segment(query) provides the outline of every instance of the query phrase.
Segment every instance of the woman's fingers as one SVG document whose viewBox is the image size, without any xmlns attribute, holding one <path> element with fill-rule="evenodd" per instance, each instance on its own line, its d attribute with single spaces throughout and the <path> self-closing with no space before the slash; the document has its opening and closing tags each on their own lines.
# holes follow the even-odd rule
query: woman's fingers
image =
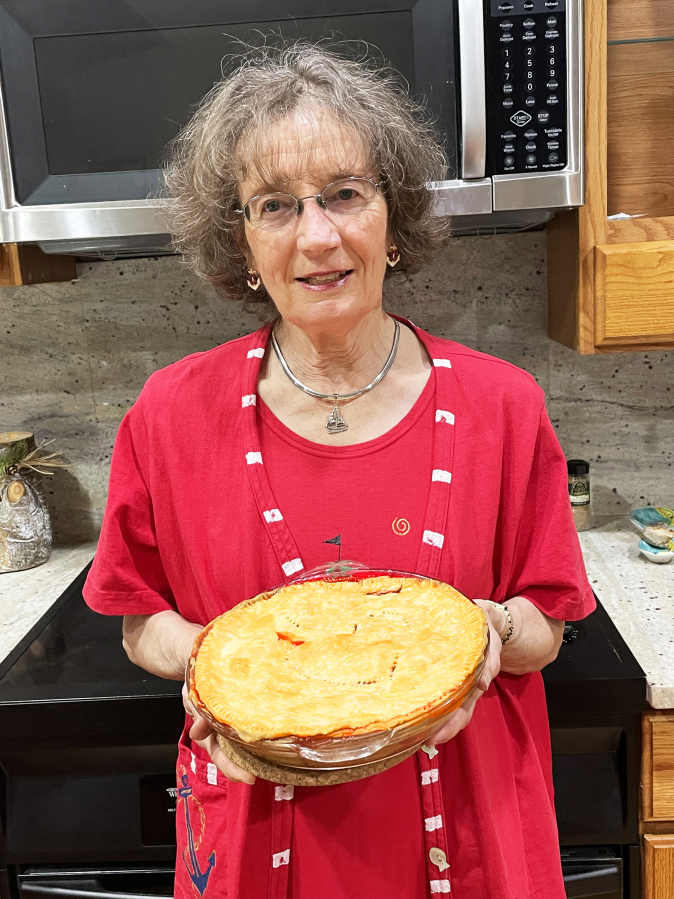
<svg viewBox="0 0 674 899">
<path fill-rule="evenodd" d="M 483 608 L 487 616 L 490 635 L 489 646 L 483 670 L 472 691 L 460 707 L 447 720 L 443 725 L 429 741 L 429 745 L 446 742 L 452 739 L 470 723 L 477 701 L 489 688 L 493 680 L 498 674 L 500 670 L 500 658 L 502 645 L 500 636 L 494 625 L 492 615 L 498 611 L 482 600 L 476 600 L 476 604 Z"/>
<path fill-rule="evenodd" d="M 429 745 L 446 742 L 452 739 L 463 729 L 467 726 L 471 719 L 478 699 L 482 695 L 481 690 L 477 689 L 472 691 L 469 696 L 459 709 L 454 712 L 428 742 Z"/>
<path fill-rule="evenodd" d="M 190 739 L 206 751 L 215 765 L 227 779 L 233 782 L 241 782 L 251 784 L 255 783 L 255 777 L 228 759 L 218 744 L 217 739 L 210 724 L 198 711 L 189 699 L 186 685 L 183 685 L 182 696 L 185 710 L 194 720 L 189 732 Z"/>
<path fill-rule="evenodd" d="M 487 616 L 490 637 L 488 650 L 484 668 L 480 677 L 477 683 L 478 688 L 485 693 L 492 681 L 498 674 L 500 670 L 500 659 L 502 646 L 500 634 L 495 626 L 494 617 L 499 614 L 498 610 L 483 600 L 475 600 L 475 603 L 481 607 Z"/>
<path fill-rule="evenodd" d="M 193 740 L 207 752 L 216 766 L 227 779 L 233 782 L 240 782 L 253 785 L 255 781 L 255 777 L 244 769 L 238 766 L 227 757 L 219 746 L 215 734 L 212 733 L 203 740 Z"/>
<path fill-rule="evenodd" d="M 197 713 L 189 732 L 190 738 L 194 741 L 204 741 L 209 735 L 213 733 L 211 726 L 204 718 Z"/>
</svg>

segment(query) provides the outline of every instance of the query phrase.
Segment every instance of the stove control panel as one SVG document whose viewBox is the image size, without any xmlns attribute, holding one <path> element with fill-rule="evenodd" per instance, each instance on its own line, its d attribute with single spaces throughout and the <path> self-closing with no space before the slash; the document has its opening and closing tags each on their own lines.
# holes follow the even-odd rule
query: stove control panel
<svg viewBox="0 0 674 899">
<path fill-rule="evenodd" d="M 567 162 L 566 0 L 490 0 L 490 13 L 487 29 L 487 51 L 490 89 L 488 99 L 488 141 L 491 174 L 538 172 L 563 169 Z"/>
</svg>

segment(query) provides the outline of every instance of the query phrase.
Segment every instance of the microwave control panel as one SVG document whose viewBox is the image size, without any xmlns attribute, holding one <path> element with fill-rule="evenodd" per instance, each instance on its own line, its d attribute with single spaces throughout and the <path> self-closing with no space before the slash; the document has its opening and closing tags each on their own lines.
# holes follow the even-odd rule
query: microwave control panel
<svg viewBox="0 0 674 899">
<path fill-rule="evenodd" d="M 487 94 L 489 166 L 490 174 L 541 172 L 563 169 L 567 163 L 567 135 L 566 0 L 489 0 L 490 6 L 487 30 Z"/>
</svg>

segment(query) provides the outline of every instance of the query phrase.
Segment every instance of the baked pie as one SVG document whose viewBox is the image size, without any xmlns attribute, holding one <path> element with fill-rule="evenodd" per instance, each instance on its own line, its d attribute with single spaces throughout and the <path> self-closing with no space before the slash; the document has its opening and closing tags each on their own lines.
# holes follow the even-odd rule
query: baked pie
<svg viewBox="0 0 674 899">
<path fill-rule="evenodd" d="M 360 579 L 306 581 L 288 585 L 239 605 L 213 621 L 199 636 L 193 656 L 190 681 L 192 700 L 216 722 L 231 727 L 247 742 L 292 736 L 301 737 L 321 736 L 342 737 L 390 729 L 431 715 L 465 685 L 483 658 L 487 641 L 487 619 L 482 610 L 450 586 L 433 580 L 404 577 L 379 576 Z"/>
</svg>

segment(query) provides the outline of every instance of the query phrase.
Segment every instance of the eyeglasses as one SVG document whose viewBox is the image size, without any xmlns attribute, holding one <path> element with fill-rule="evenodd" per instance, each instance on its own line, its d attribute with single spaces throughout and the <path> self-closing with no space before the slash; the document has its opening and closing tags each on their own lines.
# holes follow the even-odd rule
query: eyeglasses
<svg viewBox="0 0 674 899">
<path fill-rule="evenodd" d="M 287 225 L 303 212 L 305 200 L 315 199 L 322 210 L 338 218 L 343 216 L 360 214 L 373 200 L 382 183 L 365 178 L 355 177 L 342 179 L 328 184 L 319 194 L 298 198 L 289 193 L 278 192 L 252 197 L 237 213 L 245 216 L 249 223 L 256 228 L 270 230 L 279 229 Z"/>
</svg>

